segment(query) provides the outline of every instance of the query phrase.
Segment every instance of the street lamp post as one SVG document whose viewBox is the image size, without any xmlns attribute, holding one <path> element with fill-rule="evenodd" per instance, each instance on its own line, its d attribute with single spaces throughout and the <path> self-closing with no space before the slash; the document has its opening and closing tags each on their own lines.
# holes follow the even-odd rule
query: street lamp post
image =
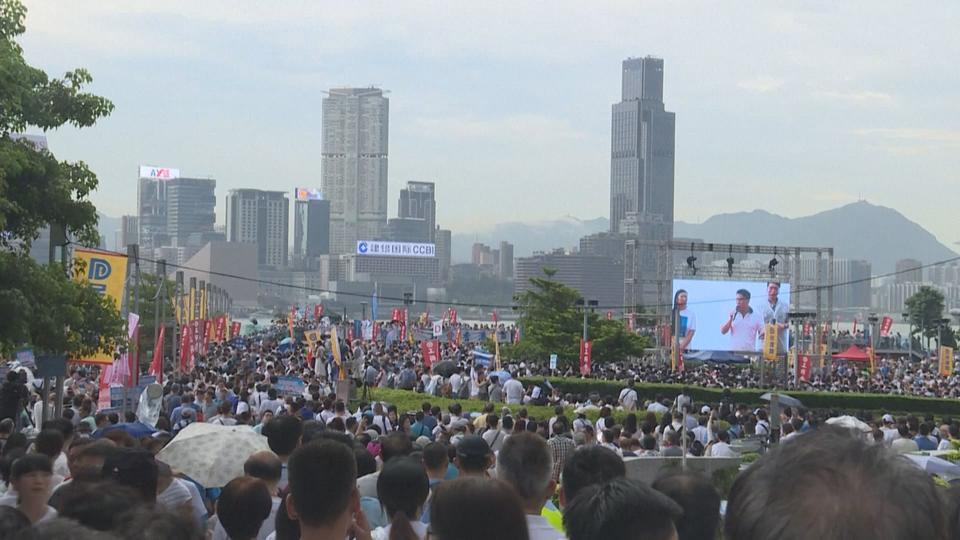
<svg viewBox="0 0 960 540">
<path fill-rule="evenodd" d="M 904 319 L 908 322 L 908 349 L 909 359 L 912 363 L 913 360 L 912 353 L 912 335 L 913 327 L 912 322 L 910 318 L 910 313 L 903 313 L 902 315 Z"/>
<path fill-rule="evenodd" d="M 368 302 L 364 301 L 362 303 L 361 301 L 362 311 L 362 320 L 366 320 L 366 310 Z"/>
</svg>

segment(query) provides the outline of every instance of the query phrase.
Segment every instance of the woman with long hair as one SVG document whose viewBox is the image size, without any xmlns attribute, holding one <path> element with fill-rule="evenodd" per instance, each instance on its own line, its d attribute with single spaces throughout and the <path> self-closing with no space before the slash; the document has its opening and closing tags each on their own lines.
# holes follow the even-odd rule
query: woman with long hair
<svg viewBox="0 0 960 540">
<path fill-rule="evenodd" d="M 427 528 L 419 519 L 429 492 L 429 479 L 422 464 L 412 458 L 396 458 L 386 463 L 377 480 L 377 495 L 389 521 L 387 526 L 372 530 L 371 535 L 374 540 L 425 540 Z"/>
</svg>

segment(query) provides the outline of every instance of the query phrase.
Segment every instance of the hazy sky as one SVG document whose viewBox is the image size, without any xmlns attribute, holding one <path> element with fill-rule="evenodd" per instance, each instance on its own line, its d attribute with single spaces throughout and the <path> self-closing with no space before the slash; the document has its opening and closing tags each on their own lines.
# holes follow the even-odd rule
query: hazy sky
<svg viewBox="0 0 960 540">
<path fill-rule="evenodd" d="M 398 191 L 408 179 L 437 182 L 439 224 L 463 233 L 497 221 L 549 219 L 567 215 L 589 218 L 608 215 L 611 104 L 619 100 L 621 60 L 629 56 L 657 55 L 665 58 L 665 103 L 676 115 L 676 217 L 695 222 L 717 213 L 762 208 L 793 218 L 861 199 L 898 209 L 950 244 L 960 239 L 956 229 L 960 190 L 960 31 L 960 2 L 845 2 L 438 2 L 416 1 L 354 2 L 96 1 L 28 0 L 27 35 L 22 39 L 28 61 L 54 75 L 82 65 L 96 78 L 91 89 L 114 100 L 116 112 L 90 130 L 65 129 L 49 135 L 51 149 L 61 158 L 86 160 L 99 175 L 102 187 L 93 200 L 107 214 L 135 213 L 137 164 L 179 167 L 185 175 L 217 178 L 218 220 L 223 220 L 226 190 L 241 187 L 290 190 L 295 186 L 320 186 L 321 98 L 328 87 L 377 84 L 390 91 L 390 209 L 394 216 Z"/>
</svg>

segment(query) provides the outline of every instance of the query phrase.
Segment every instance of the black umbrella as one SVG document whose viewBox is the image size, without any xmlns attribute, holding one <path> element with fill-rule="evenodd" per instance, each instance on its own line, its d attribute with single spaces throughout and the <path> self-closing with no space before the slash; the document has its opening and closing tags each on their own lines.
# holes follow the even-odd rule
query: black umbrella
<svg viewBox="0 0 960 540">
<path fill-rule="evenodd" d="M 433 372 L 440 375 L 444 377 L 448 377 L 455 373 L 457 368 L 456 364 L 452 361 L 447 360 L 440 362 L 433 366 Z"/>
</svg>

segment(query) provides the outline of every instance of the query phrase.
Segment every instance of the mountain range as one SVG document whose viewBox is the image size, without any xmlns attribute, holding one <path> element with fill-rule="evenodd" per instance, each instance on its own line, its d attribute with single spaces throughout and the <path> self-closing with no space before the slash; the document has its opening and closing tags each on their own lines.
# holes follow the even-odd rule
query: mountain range
<svg viewBox="0 0 960 540">
<path fill-rule="evenodd" d="M 788 218 L 760 210 L 715 215 L 699 224 L 676 222 L 674 231 L 675 237 L 700 239 L 706 242 L 808 247 L 833 247 L 835 258 L 860 259 L 870 261 L 874 275 L 893 271 L 897 260 L 911 258 L 926 264 L 955 257 L 957 253 L 938 241 L 935 236 L 893 209 L 860 201 L 804 217 Z M 586 221 L 568 217 L 560 220 L 531 223 L 503 223 L 481 233 L 453 235 L 453 261 L 458 262 L 470 261 L 472 242 L 482 242 L 495 247 L 504 239 L 515 243 L 515 257 L 528 256 L 534 252 L 578 245 L 580 237 L 609 229 L 606 217 Z"/>
</svg>

